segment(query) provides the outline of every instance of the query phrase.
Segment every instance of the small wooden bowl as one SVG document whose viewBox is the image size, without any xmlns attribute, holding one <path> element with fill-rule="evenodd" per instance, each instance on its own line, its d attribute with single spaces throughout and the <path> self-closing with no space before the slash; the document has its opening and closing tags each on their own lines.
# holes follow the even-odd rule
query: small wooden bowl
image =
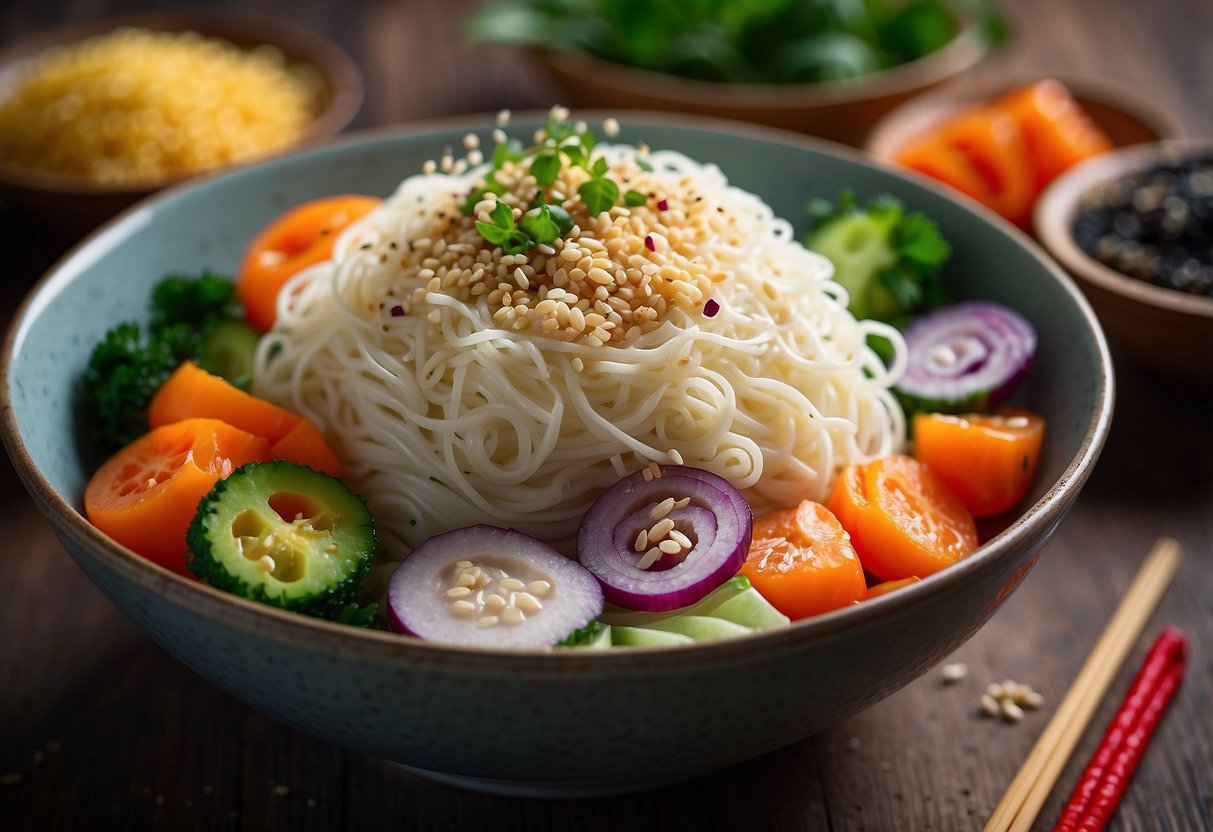
<svg viewBox="0 0 1213 832">
<path fill-rule="evenodd" d="M 968 25 L 946 46 L 917 60 L 851 81 L 788 85 L 729 84 L 688 79 L 626 66 L 576 51 L 537 51 L 538 59 L 575 106 L 613 111 L 649 110 L 698 114 L 775 126 L 859 146 L 868 130 L 886 113 L 913 96 L 968 71 L 988 54 L 989 44 L 976 25 Z"/>
<path fill-rule="evenodd" d="M 1180 123 L 1171 114 L 1138 95 L 1121 87 L 1100 80 L 1063 75 L 986 78 L 976 81 L 961 81 L 949 84 L 931 93 L 915 98 L 890 112 L 873 128 L 864 145 L 866 150 L 878 157 L 889 159 L 912 138 L 964 107 L 991 100 L 1002 94 L 1047 78 L 1053 78 L 1064 84 L 1082 107 L 1107 133 L 1117 147 L 1183 137 L 1185 133 Z"/>
<path fill-rule="evenodd" d="M 1115 271 L 1086 254 L 1074 241 L 1072 230 L 1083 196 L 1099 184 L 1164 163 L 1170 163 L 1200 155 L 1213 155 L 1213 139 L 1187 139 L 1140 145 L 1110 152 L 1077 165 L 1050 184 L 1036 203 L 1032 224 L 1037 238 L 1078 282 L 1110 338 L 1153 374 L 1184 386 L 1213 392 L 1213 299 L 1162 287 Z"/>
<path fill-rule="evenodd" d="M 221 38 L 245 49 L 268 44 L 280 49 L 289 64 L 312 66 L 321 82 L 314 121 L 298 142 L 285 150 L 321 143 L 337 134 L 349 124 L 360 108 L 364 92 L 362 74 L 353 60 L 330 40 L 289 21 L 251 13 L 230 11 L 218 12 L 180 10 L 111 18 L 59 29 L 23 41 L 0 53 L 0 99 L 9 94 L 18 82 L 26 64 L 49 48 L 65 46 L 126 26 L 166 32 L 193 31 L 205 36 Z M 0 198 L 16 210 L 72 238 L 77 238 L 136 201 L 164 187 L 190 177 L 180 174 L 153 181 L 119 185 L 94 183 L 82 178 L 26 169 L 0 160 Z"/>
</svg>

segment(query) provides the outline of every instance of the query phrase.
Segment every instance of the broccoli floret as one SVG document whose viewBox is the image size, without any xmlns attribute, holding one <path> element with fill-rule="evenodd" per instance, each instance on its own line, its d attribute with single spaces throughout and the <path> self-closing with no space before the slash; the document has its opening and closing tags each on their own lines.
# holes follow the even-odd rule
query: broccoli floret
<svg viewBox="0 0 1213 832">
<path fill-rule="evenodd" d="M 814 200 L 807 206 L 812 226 L 803 239 L 805 246 L 829 258 L 835 266 L 835 280 L 847 290 L 849 298 L 848 308 L 858 318 L 879 320 L 901 327 L 914 317 L 947 301 L 940 273 L 951 252 L 951 247 L 943 238 L 933 222 L 920 213 L 906 213 L 903 203 L 888 194 L 879 196 L 860 207 L 852 192 L 844 191 L 833 204 L 823 199 Z"/>
<path fill-rule="evenodd" d="M 219 321 L 240 318 L 241 310 L 235 296 L 235 285 L 230 278 L 209 271 L 205 271 L 196 277 L 173 274 L 168 275 L 157 284 L 152 291 L 149 327 L 155 333 L 166 327 L 181 324 L 188 325 L 200 331 L 208 328 Z"/>
<path fill-rule="evenodd" d="M 177 366 L 190 355 L 183 347 L 182 332 L 170 332 L 168 339 L 144 335 L 137 323 L 127 322 L 110 329 L 93 350 L 83 378 L 83 403 L 88 422 L 87 436 L 91 450 L 99 458 L 107 457 L 148 431 L 147 406 L 155 392 Z"/>
<path fill-rule="evenodd" d="M 87 422 L 86 437 L 93 455 L 102 460 L 148 431 L 146 409 L 157 389 L 183 361 L 200 359 L 218 352 L 220 347 L 212 344 L 209 337 L 221 324 L 241 317 L 232 280 L 209 271 L 195 278 L 170 274 L 154 287 L 151 297 L 149 325 L 146 331 L 132 321 L 111 328 L 93 350 L 83 378 L 83 404 Z M 249 356 L 249 365 L 256 340 L 239 342 L 240 354 Z M 225 353 L 226 367 L 238 363 Z M 240 372 L 247 378 L 247 367 Z"/>
</svg>

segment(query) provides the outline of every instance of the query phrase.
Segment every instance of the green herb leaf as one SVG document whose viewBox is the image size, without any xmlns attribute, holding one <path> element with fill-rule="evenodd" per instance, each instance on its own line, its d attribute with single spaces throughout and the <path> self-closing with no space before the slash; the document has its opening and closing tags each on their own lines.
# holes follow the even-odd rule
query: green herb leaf
<svg viewBox="0 0 1213 832">
<path fill-rule="evenodd" d="M 635 207 L 647 204 L 648 199 L 647 195 L 641 192 L 634 190 L 628 190 L 624 197 L 624 204 L 630 207 Z"/>
<path fill-rule="evenodd" d="M 544 153 L 535 157 L 530 166 L 530 172 L 535 177 L 538 184 L 542 187 L 548 187 L 556 181 L 562 166 L 560 158 L 556 153 Z"/>
<path fill-rule="evenodd" d="M 534 247 L 535 242 L 530 236 L 520 229 L 514 229 L 507 233 L 506 239 L 501 245 L 503 253 L 511 255 L 522 254 Z"/>
<path fill-rule="evenodd" d="M 588 160 L 588 150 L 581 144 L 566 144 L 561 146 L 560 150 L 567 158 L 571 166 L 584 168 Z"/>
<path fill-rule="evenodd" d="M 611 179 L 599 176 L 583 183 L 578 189 L 578 194 L 592 216 L 597 216 L 603 212 L 608 211 L 615 205 L 619 197 L 619 188 Z"/>
<path fill-rule="evenodd" d="M 604 157 L 599 157 L 594 163 L 591 169 L 591 173 L 596 177 L 602 177 L 609 171 L 609 165 L 607 161 Z"/>
<path fill-rule="evenodd" d="M 505 247 L 510 241 L 516 230 L 514 225 L 513 212 L 509 205 L 504 202 L 498 201 L 490 213 L 491 223 L 487 223 L 479 220 L 474 225 L 483 238 L 491 244 Z M 507 251 L 506 253 L 520 253 L 513 251 Z"/>
<path fill-rule="evenodd" d="M 557 239 L 560 233 L 558 226 L 552 217 L 551 206 L 545 204 L 524 214 L 519 223 L 519 228 L 533 239 L 537 243 L 550 243 Z"/>
<path fill-rule="evenodd" d="M 652 163 L 644 156 L 637 154 L 634 158 L 635 163 L 644 171 L 651 172 L 654 170 Z"/>
</svg>

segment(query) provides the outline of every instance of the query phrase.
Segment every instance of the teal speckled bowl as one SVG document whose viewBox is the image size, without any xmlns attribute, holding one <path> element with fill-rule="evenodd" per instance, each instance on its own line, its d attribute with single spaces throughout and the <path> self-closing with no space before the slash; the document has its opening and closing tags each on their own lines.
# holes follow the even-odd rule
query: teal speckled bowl
<svg viewBox="0 0 1213 832">
<path fill-rule="evenodd" d="M 764 197 L 780 215 L 797 220 L 808 197 L 851 188 L 863 197 L 888 190 L 936 220 L 956 249 L 947 276 L 956 295 L 1000 300 L 1023 312 L 1039 330 L 1039 355 L 1020 399 L 1048 417 L 1048 436 L 1029 509 L 961 564 L 898 592 L 778 630 L 740 639 L 681 648 L 569 652 L 512 652 L 451 648 L 306 618 L 238 599 L 163 570 L 105 538 L 79 512 L 87 474 L 77 442 L 77 385 L 92 346 L 108 327 L 144 309 L 150 287 L 167 271 L 233 270 L 249 237 L 275 214 L 300 201 L 341 191 L 385 194 L 473 127 L 488 134 L 489 119 L 424 125 L 408 131 L 367 133 L 336 144 L 198 182 L 139 204 L 80 244 L 38 284 L 9 329 L 1 366 L 4 442 L 23 481 L 78 564 L 119 607 L 154 639 L 204 677 L 245 702 L 301 730 L 465 786 L 514 793 L 564 796 L 632 790 L 705 773 L 794 742 L 865 708 L 925 672 L 973 634 L 1026 575 L 1080 491 L 1105 441 L 1112 414 L 1112 379 L 1105 341 L 1089 308 L 1071 282 L 1028 239 L 984 211 L 834 145 L 786 133 L 719 122 L 623 115 L 624 137 L 720 164 L 733 182 Z"/>
</svg>

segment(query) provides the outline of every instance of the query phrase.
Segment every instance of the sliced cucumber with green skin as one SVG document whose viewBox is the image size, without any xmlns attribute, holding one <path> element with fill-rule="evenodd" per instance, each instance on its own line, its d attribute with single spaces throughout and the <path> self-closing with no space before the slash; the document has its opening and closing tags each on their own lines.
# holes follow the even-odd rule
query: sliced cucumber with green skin
<svg viewBox="0 0 1213 832">
<path fill-rule="evenodd" d="M 694 639 L 684 634 L 649 628 L 643 628 L 623 626 L 611 626 L 612 645 L 622 647 L 663 647 L 684 645 L 693 643 Z"/>
<path fill-rule="evenodd" d="M 751 633 L 752 629 L 733 622 L 710 616 L 687 615 L 672 617 L 665 621 L 655 622 L 649 626 L 653 629 L 682 634 L 697 642 L 733 638 Z"/>
<path fill-rule="evenodd" d="M 878 276 L 898 262 L 898 254 L 888 243 L 889 234 L 900 217 L 900 213 L 877 216 L 865 213 L 858 213 L 839 217 L 811 233 L 807 245 L 813 250 L 827 257 L 835 266 L 834 280 L 846 289 L 849 297 L 849 308 L 856 317 L 884 319 L 901 311 L 897 300 L 881 285 Z"/>
<path fill-rule="evenodd" d="M 350 602 L 371 565 L 376 546 L 373 518 L 363 499 L 333 477 L 288 461 L 246 464 L 216 484 L 202 501 L 187 534 L 186 564 L 193 573 L 215 587 L 243 597 L 293 611 L 326 617 L 336 615 Z"/>
<path fill-rule="evenodd" d="M 251 382 L 255 353 L 261 334 L 253 327 L 241 321 L 227 320 L 218 323 L 209 329 L 204 337 L 199 351 L 198 362 L 203 369 L 220 376 L 242 389 L 247 390 Z"/>
<path fill-rule="evenodd" d="M 790 624 L 790 618 L 777 610 L 754 588 L 750 587 L 743 592 L 724 601 L 711 612 L 712 616 L 754 630 L 764 630 L 787 626 Z"/>
</svg>

